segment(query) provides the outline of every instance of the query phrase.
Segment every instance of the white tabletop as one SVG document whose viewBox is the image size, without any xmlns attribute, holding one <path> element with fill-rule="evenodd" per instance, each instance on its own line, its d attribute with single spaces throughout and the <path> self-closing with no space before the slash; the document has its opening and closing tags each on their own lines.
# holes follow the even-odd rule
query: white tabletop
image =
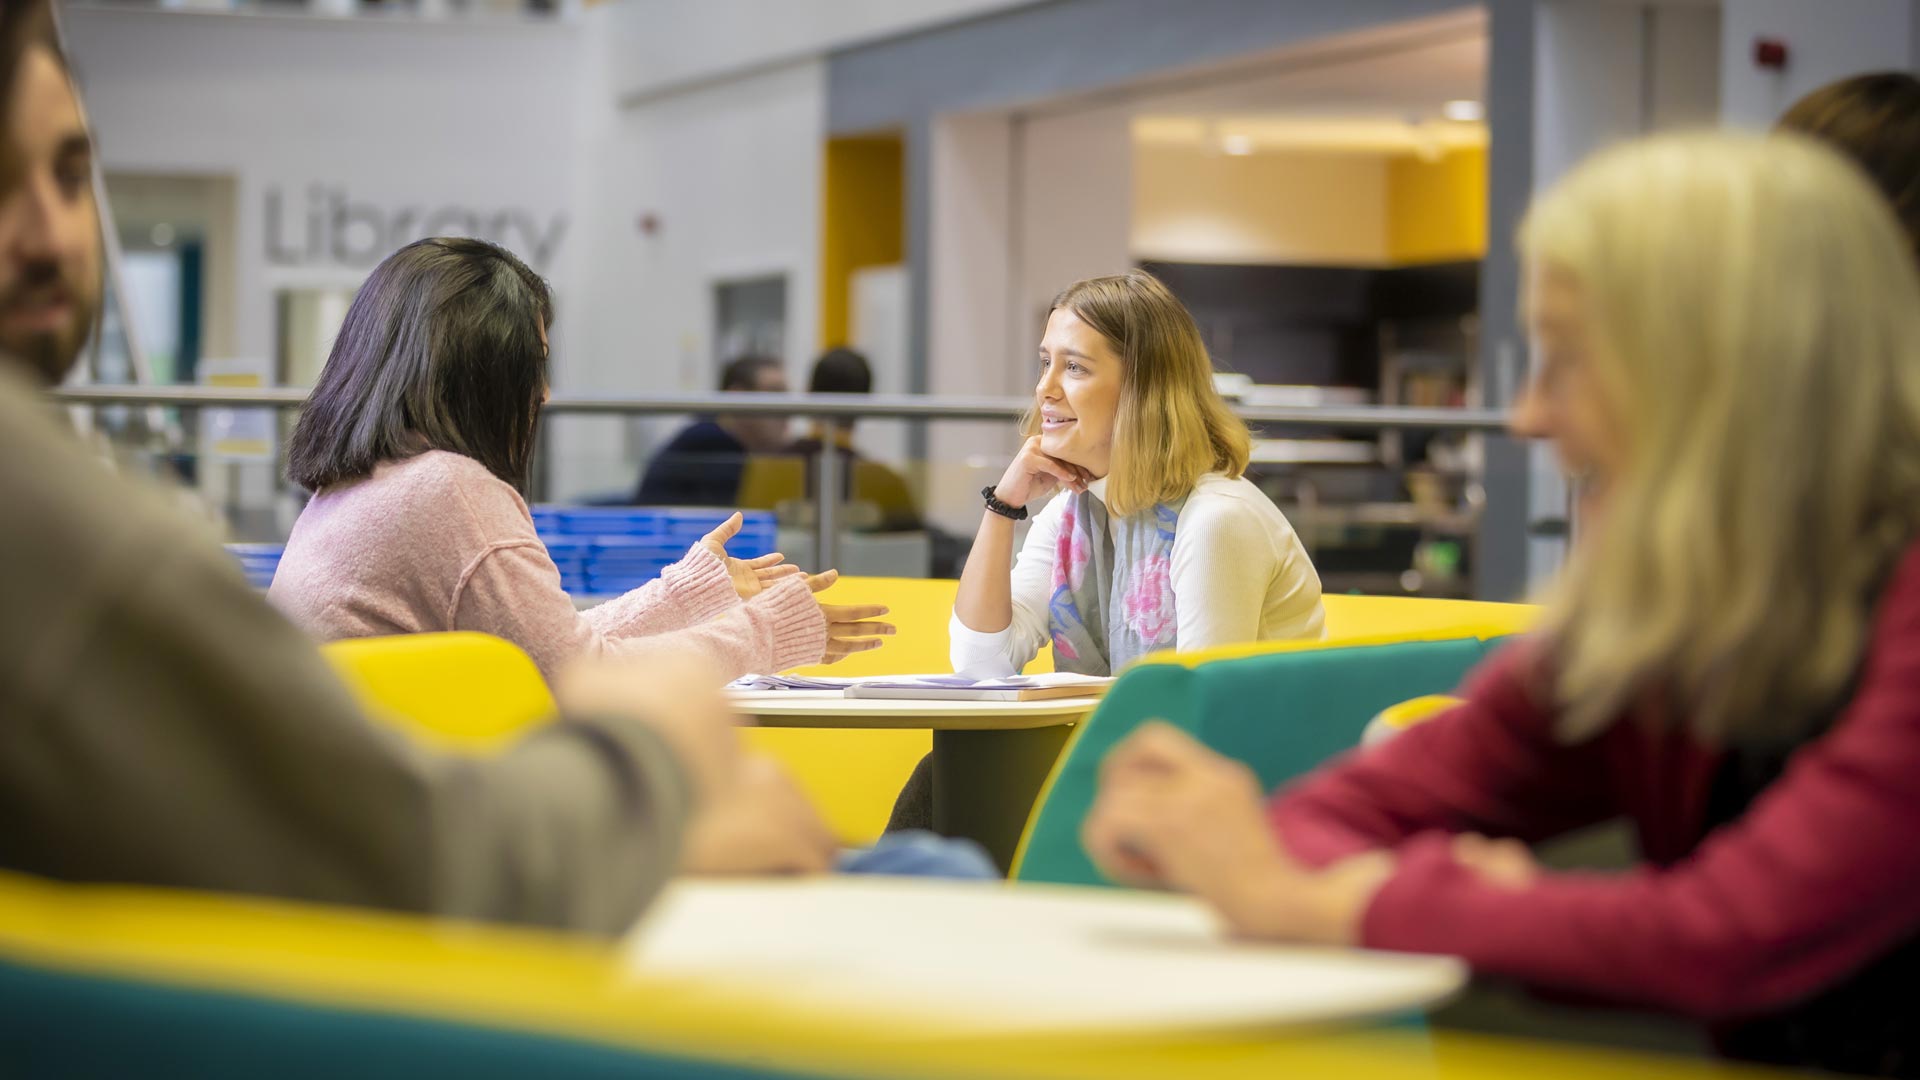
<svg viewBox="0 0 1920 1080">
<path fill-rule="evenodd" d="M 802 727 L 894 728 L 981 730 L 1034 728 L 1073 723 L 1089 715 L 1098 704 L 1096 696 L 1031 701 L 990 701 L 847 698 L 835 691 L 773 690 L 769 691 L 728 691 L 728 698 L 736 710 L 763 726 Z"/>
<path fill-rule="evenodd" d="M 971 1032 L 1179 1029 L 1324 1022 L 1389 1016 L 1431 1006 L 1458 992 L 1467 978 L 1466 966 L 1453 958 L 1250 944 L 1226 940 L 1203 905 L 1184 897 L 1117 890 L 861 876 L 831 876 L 806 879 L 676 882 L 627 942 L 629 969 L 650 976 L 681 978 L 722 989 Z"/>
</svg>

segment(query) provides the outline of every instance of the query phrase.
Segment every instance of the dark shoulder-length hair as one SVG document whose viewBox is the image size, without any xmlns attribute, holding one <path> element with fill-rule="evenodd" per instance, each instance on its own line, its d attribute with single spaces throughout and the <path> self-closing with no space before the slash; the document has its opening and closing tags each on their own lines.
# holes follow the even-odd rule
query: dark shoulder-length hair
<svg viewBox="0 0 1920 1080">
<path fill-rule="evenodd" d="M 314 391 L 303 408 L 290 440 L 288 475 L 309 491 L 367 476 L 380 463 L 438 449 L 471 457 L 504 481 L 524 490 L 528 481 L 538 419 L 547 384 L 547 352 L 542 333 L 552 322 L 551 293 L 543 280 L 506 249 L 474 238 L 428 238 L 405 246 L 381 262 L 356 294 Z"/>
<path fill-rule="evenodd" d="M 1908 234 L 1910 246 L 1920 255 L 1920 77 L 1904 71 L 1884 71 L 1856 76 L 1818 88 L 1792 105 L 1779 119 L 1778 128 L 1810 135 L 1842 151 L 1868 174 L 1888 200 Z"/>
</svg>

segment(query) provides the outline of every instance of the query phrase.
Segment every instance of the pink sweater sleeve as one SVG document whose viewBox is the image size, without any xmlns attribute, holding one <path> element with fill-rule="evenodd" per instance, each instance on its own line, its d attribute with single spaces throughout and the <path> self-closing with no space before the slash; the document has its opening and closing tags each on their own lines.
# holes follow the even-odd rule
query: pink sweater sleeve
<svg viewBox="0 0 1920 1080">
<path fill-rule="evenodd" d="M 691 556 L 654 583 L 608 603 L 620 606 L 597 619 L 581 614 L 561 587 L 558 570 L 538 540 L 513 540 L 490 546 L 469 566 L 453 596 L 451 624 L 458 629 L 487 632 L 521 644 L 549 680 L 569 661 L 589 656 L 640 657 L 666 649 L 693 648 L 714 659 L 728 679 L 752 672 L 774 672 L 818 661 L 824 653 L 827 633 L 824 617 L 802 578 L 788 578 L 743 605 L 734 597 L 723 565 L 707 552 L 698 552 L 705 564 Z M 681 617 L 659 610 L 685 597 L 695 608 Z M 683 628 L 653 633 L 653 627 L 677 624 Z M 723 605 L 717 602 L 722 587 L 732 599 Z"/>
<path fill-rule="evenodd" d="M 705 549 L 696 545 L 678 562 L 666 568 L 660 578 L 582 612 L 584 619 L 601 635 L 616 637 L 638 637 L 681 630 L 718 617 L 741 604 L 722 561 Z"/>
<path fill-rule="evenodd" d="M 1505 770 L 1532 767 L 1471 705 L 1418 743 L 1395 740 L 1410 752 L 1366 756 L 1281 801 L 1274 818 L 1291 847 L 1296 835 L 1373 833 L 1387 841 L 1413 835 L 1399 850 L 1399 868 L 1365 912 L 1361 939 L 1370 947 L 1460 955 L 1483 972 L 1713 1019 L 1754 1015 L 1793 1003 L 1838 981 L 1920 929 L 1920 847 L 1913 840 L 1920 813 L 1920 620 L 1912 586 L 1889 596 L 1853 697 L 1829 733 L 1804 746 L 1741 818 L 1712 832 L 1683 862 L 1617 874 L 1547 874 L 1522 889 L 1492 885 L 1454 863 L 1444 835 L 1414 835 L 1423 828 L 1450 830 L 1490 820 L 1483 811 L 1501 807 L 1501 792 L 1538 791 L 1542 784 L 1513 785 Z M 1390 770 L 1422 789 L 1486 787 L 1493 794 L 1461 813 L 1435 799 L 1408 817 L 1420 799 L 1396 804 L 1380 787 Z M 1576 773 L 1554 769 L 1552 781 L 1578 785 Z M 1431 775 L 1462 768 L 1468 774 L 1445 783 Z M 1464 738 L 1490 735 L 1477 750 L 1458 745 Z M 1422 745 L 1439 754 L 1425 763 L 1414 750 Z M 1515 803 L 1512 821 L 1527 817 Z M 1354 772 L 1375 774 L 1357 784 Z"/>
</svg>

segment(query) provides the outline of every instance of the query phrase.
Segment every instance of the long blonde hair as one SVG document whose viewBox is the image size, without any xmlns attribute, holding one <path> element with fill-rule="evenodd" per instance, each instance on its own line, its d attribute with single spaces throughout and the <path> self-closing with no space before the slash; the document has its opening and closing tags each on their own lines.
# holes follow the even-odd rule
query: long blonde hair
<svg viewBox="0 0 1920 1080">
<path fill-rule="evenodd" d="M 1126 274 L 1086 279 L 1069 286 L 1055 298 L 1049 310 L 1069 309 L 1110 343 L 1124 367 L 1105 502 L 1113 514 L 1126 516 L 1190 493 L 1202 475 L 1215 470 L 1236 478 L 1244 472 L 1251 452 L 1248 428 L 1220 397 L 1213 383 L 1213 366 L 1194 320 L 1182 303 L 1154 275 L 1138 270 Z M 1030 411 L 1021 424 L 1024 435 L 1038 434 L 1038 418 Z"/>
<path fill-rule="evenodd" d="M 1626 463 L 1610 482 L 1594 532 L 1581 538 L 1556 588 L 1545 623 L 1565 739 L 1584 739 L 1653 694 L 1697 737 L 1711 744 L 1792 744 L 1844 695 L 1865 650 L 1877 591 L 1920 525 L 1920 280 L 1899 223 L 1863 176 L 1828 150 L 1798 137 L 1719 134 L 1659 137 L 1623 145 L 1588 161 L 1536 202 L 1521 229 L 1524 257 L 1572 276 L 1586 304 L 1599 377 L 1626 432 Z"/>
</svg>

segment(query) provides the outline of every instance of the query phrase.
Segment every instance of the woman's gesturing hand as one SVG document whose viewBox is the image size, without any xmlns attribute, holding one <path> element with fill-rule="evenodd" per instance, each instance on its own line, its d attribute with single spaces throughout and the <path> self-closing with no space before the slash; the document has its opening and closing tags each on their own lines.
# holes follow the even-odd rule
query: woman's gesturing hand
<svg viewBox="0 0 1920 1080">
<path fill-rule="evenodd" d="M 877 621 L 890 612 L 885 605 L 834 605 L 819 601 L 818 594 L 838 581 L 838 570 L 828 570 L 808 577 L 808 583 L 827 623 L 828 637 L 823 663 L 831 664 L 853 654 L 877 648 L 884 644 L 883 638 L 897 634 L 897 628 L 891 623 Z"/>
<path fill-rule="evenodd" d="M 781 578 L 802 574 L 801 568 L 784 562 L 784 556 L 777 552 L 748 560 L 736 559 L 727 554 L 725 544 L 741 530 L 744 516 L 736 512 L 700 540 L 697 545 L 721 559 L 727 570 L 732 584 L 738 596 L 744 600 L 756 595 Z"/>
</svg>

